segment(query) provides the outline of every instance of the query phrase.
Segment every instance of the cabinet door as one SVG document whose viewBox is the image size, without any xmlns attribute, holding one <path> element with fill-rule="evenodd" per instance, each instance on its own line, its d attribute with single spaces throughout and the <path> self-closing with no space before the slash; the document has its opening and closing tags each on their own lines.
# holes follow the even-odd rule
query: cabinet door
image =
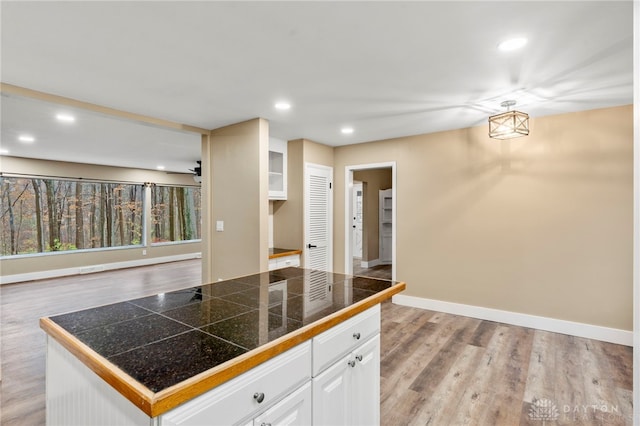
<svg viewBox="0 0 640 426">
<path fill-rule="evenodd" d="M 287 142 L 273 138 L 269 138 L 269 199 L 278 200 L 287 200 Z"/>
<path fill-rule="evenodd" d="M 313 380 L 313 426 L 328 426 L 351 425 L 351 375 L 353 368 L 349 362 L 352 361 L 350 354 L 337 362 Z"/>
<path fill-rule="evenodd" d="M 376 336 L 352 352 L 356 363 L 355 367 L 351 369 L 352 377 L 352 391 L 351 391 L 353 415 L 351 424 L 355 426 L 360 425 L 365 426 L 378 425 L 380 422 L 380 335 Z"/>
<path fill-rule="evenodd" d="M 312 423 L 311 396 L 311 383 L 309 382 L 299 389 L 259 416 L 254 419 L 253 426 L 307 426 Z"/>
</svg>

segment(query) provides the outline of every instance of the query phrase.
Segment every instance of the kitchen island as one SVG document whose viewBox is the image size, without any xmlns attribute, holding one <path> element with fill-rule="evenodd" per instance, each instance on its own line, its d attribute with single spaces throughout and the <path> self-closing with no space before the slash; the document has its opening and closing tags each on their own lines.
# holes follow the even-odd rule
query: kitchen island
<svg viewBox="0 0 640 426">
<path fill-rule="evenodd" d="M 403 290 L 404 283 L 296 268 L 287 268 L 129 301 L 41 319 L 41 326 L 47 333 L 47 424 L 172 425 L 224 424 L 274 424 L 286 420 L 287 424 L 347 424 L 379 422 L 379 359 L 380 303 Z"/>
</svg>

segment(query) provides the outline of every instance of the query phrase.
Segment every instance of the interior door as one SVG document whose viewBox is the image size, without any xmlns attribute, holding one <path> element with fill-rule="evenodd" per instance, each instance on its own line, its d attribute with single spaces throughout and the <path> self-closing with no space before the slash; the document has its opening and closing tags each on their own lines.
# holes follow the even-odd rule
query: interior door
<svg viewBox="0 0 640 426">
<path fill-rule="evenodd" d="M 353 222 L 352 224 L 353 234 L 352 243 L 353 241 L 352 253 L 352 257 L 362 259 L 363 227 L 363 186 L 362 182 L 353 181 L 353 194 L 352 198 L 353 204 Z"/>
<path fill-rule="evenodd" d="M 306 163 L 305 168 L 305 194 L 304 205 L 305 227 L 305 268 L 327 271 L 332 271 L 332 181 L 333 169 L 330 167 Z"/>
</svg>

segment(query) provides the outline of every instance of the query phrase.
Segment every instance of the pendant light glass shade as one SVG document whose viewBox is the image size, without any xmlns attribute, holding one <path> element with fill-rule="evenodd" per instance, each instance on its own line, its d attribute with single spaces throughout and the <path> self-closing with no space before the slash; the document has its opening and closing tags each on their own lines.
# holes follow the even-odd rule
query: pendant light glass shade
<svg viewBox="0 0 640 426">
<path fill-rule="evenodd" d="M 528 114 L 513 110 L 515 111 L 509 111 L 489 117 L 489 135 L 491 138 L 502 139 L 508 139 L 529 135 L 529 118 Z M 501 104 L 504 107 L 509 107 L 515 105 L 515 101 L 506 101 Z"/>
</svg>

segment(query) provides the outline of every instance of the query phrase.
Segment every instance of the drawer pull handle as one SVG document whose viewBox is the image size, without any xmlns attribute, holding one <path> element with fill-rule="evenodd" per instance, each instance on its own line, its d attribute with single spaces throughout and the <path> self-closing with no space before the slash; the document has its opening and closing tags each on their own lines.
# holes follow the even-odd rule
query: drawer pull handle
<svg viewBox="0 0 640 426">
<path fill-rule="evenodd" d="M 363 355 L 356 355 L 355 359 L 356 358 L 360 363 L 362 361 L 363 357 Z"/>
<path fill-rule="evenodd" d="M 348 360 L 348 365 L 351 367 L 355 367 L 356 362 L 354 360 L 350 360 L 349 362 Z"/>
<path fill-rule="evenodd" d="M 258 392 L 254 394 L 253 397 L 258 403 L 262 403 L 263 402 L 265 397 L 264 393 L 258 393 Z"/>
<path fill-rule="evenodd" d="M 271 423 L 267 423 L 263 422 L 262 421 L 261 426 L 272 426 L 272 425 Z"/>
<path fill-rule="evenodd" d="M 357 332 L 353 334 L 354 339 L 359 340 L 361 336 L 362 335 L 358 332 Z"/>
</svg>

